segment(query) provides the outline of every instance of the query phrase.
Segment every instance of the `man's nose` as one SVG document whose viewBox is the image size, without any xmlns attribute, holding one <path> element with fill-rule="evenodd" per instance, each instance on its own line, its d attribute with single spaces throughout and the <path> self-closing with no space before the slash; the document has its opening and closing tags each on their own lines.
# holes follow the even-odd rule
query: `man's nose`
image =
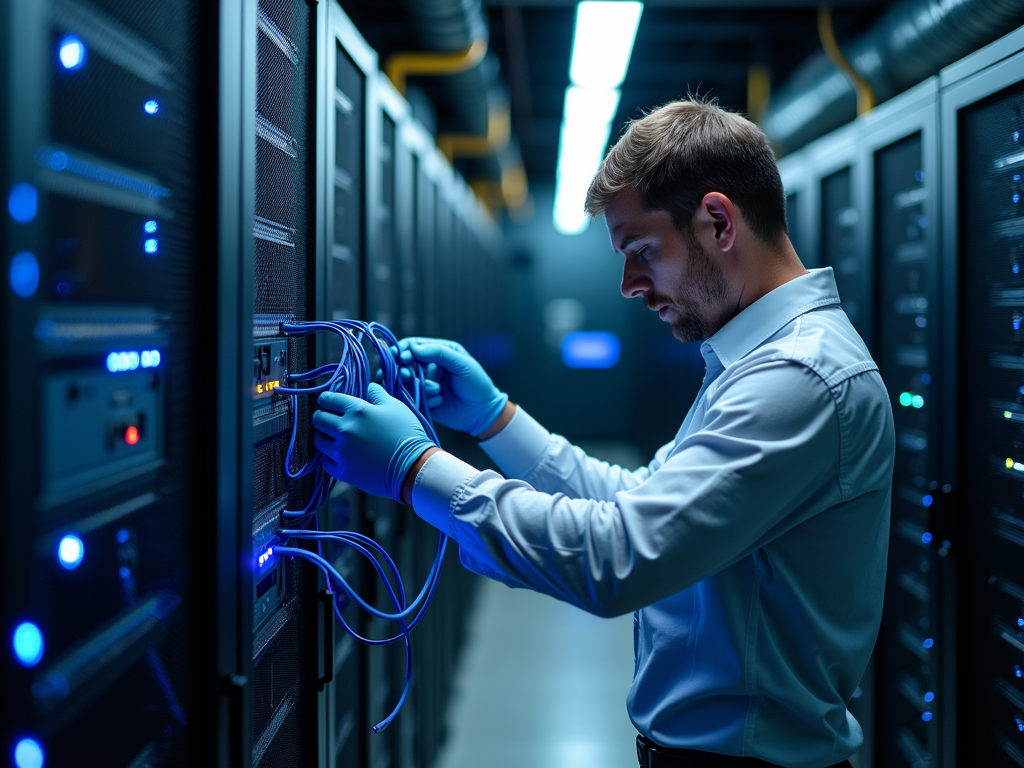
<svg viewBox="0 0 1024 768">
<path fill-rule="evenodd" d="M 650 279 L 644 270 L 634 263 L 634 260 L 627 257 L 624 261 L 622 279 L 620 289 L 622 295 L 626 298 L 632 298 L 644 295 L 653 287 Z"/>
</svg>

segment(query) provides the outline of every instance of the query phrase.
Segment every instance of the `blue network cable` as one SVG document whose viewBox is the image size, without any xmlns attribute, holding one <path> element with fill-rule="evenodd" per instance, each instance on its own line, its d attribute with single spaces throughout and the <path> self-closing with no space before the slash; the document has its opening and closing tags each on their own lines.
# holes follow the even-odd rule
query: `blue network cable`
<svg viewBox="0 0 1024 768">
<path fill-rule="evenodd" d="M 328 499 L 336 481 L 323 469 L 323 456 L 315 448 L 313 457 L 300 467 L 293 469 L 295 443 L 297 436 L 299 397 L 318 395 L 324 391 L 338 392 L 366 399 L 373 372 L 364 343 L 373 349 L 380 364 L 380 385 L 392 396 L 402 401 L 417 415 L 427 434 L 437 445 L 439 441 L 432 425 L 426 400 L 424 367 L 415 362 L 410 366 L 412 375 L 403 383 L 399 366 L 392 351 L 398 347 L 397 337 L 384 325 L 353 320 L 282 323 L 282 331 L 293 338 L 320 332 L 334 333 L 342 340 L 342 351 L 338 362 L 288 376 L 288 386 L 278 387 L 275 392 L 290 397 L 293 417 L 284 470 L 286 477 L 293 481 L 312 476 L 314 489 L 302 509 L 282 511 L 282 519 L 292 527 L 281 527 L 276 534 L 283 540 L 299 539 L 317 542 L 317 552 L 293 546 L 274 546 L 273 554 L 304 558 L 317 566 L 336 595 L 332 606 L 336 620 L 352 638 L 367 645 L 385 645 L 403 640 L 406 653 L 406 676 L 402 693 L 392 712 L 372 729 L 379 733 L 393 720 L 407 699 L 412 677 L 412 659 L 410 634 L 422 618 L 436 590 L 448 541 L 447 535 L 439 534 L 437 551 L 424 585 L 414 600 L 408 604 L 402 578 L 394 561 L 376 541 L 359 533 L 348 531 L 320 531 L 318 512 Z M 325 540 L 348 547 L 367 559 L 384 585 L 395 612 L 382 611 L 366 602 L 323 555 L 322 545 Z M 340 594 L 375 618 L 398 622 L 399 634 L 383 639 L 361 637 L 344 618 L 337 600 Z"/>
</svg>

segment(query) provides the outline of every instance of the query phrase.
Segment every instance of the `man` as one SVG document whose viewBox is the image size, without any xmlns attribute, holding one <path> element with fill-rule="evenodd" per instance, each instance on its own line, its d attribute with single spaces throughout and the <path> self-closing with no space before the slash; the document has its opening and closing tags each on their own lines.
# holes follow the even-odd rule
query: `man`
<svg viewBox="0 0 1024 768">
<path fill-rule="evenodd" d="M 432 445 L 406 407 L 375 386 L 368 401 L 324 394 L 314 422 L 329 473 L 367 490 L 411 501 L 417 514 L 457 540 L 464 566 L 511 585 L 532 588 L 606 617 L 634 610 L 635 675 L 627 703 L 643 766 L 777 766 L 808 768 L 842 765 L 862 744 L 862 731 L 846 706 L 864 673 L 881 618 L 895 436 L 888 396 L 868 351 L 841 308 L 831 269 L 806 271 L 787 237 L 784 193 L 771 149 L 757 126 L 710 103 L 678 100 L 632 123 L 605 158 L 588 192 L 587 212 L 606 217 L 613 247 L 624 256 L 622 294 L 643 299 L 683 342 L 700 341 L 707 368 L 702 389 L 673 441 L 659 450 L 649 465 L 633 472 L 597 461 L 546 430 L 495 388 L 481 366 L 454 342 L 415 338 L 402 341 L 400 358 L 438 366 L 429 401 L 437 421 L 474 434 L 505 475 L 475 469 Z"/>
</svg>

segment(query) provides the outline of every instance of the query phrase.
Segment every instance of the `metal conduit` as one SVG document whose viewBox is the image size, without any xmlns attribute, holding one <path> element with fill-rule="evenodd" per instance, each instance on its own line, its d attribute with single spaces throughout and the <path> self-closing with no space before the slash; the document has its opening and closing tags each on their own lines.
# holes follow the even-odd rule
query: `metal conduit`
<svg viewBox="0 0 1024 768">
<path fill-rule="evenodd" d="M 861 37 L 842 45 L 843 51 L 855 70 L 870 84 L 880 103 L 936 73 L 941 69 L 1024 23 L 1024 0 L 899 0 Z M 852 120 L 857 115 L 857 98 L 855 88 L 848 78 L 822 51 L 808 58 L 775 94 L 761 124 L 771 141 L 782 152 L 792 151 Z"/>
</svg>

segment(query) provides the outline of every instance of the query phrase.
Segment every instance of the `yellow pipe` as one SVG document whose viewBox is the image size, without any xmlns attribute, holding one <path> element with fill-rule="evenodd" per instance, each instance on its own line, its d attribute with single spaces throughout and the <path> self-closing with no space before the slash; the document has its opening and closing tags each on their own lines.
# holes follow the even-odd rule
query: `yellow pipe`
<svg viewBox="0 0 1024 768">
<path fill-rule="evenodd" d="M 435 53 L 407 52 L 394 54 L 388 60 L 385 67 L 386 74 L 399 92 L 405 95 L 407 78 L 411 75 L 448 75 L 460 73 L 472 68 L 482 60 L 488 49 L 487 41 L 481 38 L 475 40 L 463 51 L 452 53 Z"/>
<path fill-rule="evenodd" d="M 872 87 L 852 66 L 842 52 L 835 38 L 831 10 L 830 6 L 820 6 L 818 12 L 818 27 L 819 35 L 823 48 L 833 63 L 843 71 L 851 81 L 856 89 L 858 106 L 857 110 L 858 116 L 866 114 L 875 107 L 876 102 Z"/>
<path fill-rule="evenodd" d="M 528 190 L 528 183 L 526 173 L 522 163 L 502 169 L 500 180 L 474 179 L 470 184 L 476 195 L 494 214 L 503 207 L 509 210 L 511 215 L 518 220 L 525 214 L 531 202 Z"/>
<path fill-rule="evenodd" d="M 473 157 L 487 156 L 503 149 L 508 143 L 511 133 L 511 121 L 508 106 L 497 106 L 490 109 L 488 115 L 488 127 L 485 135 L 464 134 L 442 134 L 437 137 L 437 146 L 451 162 L 456 156 Z"/>
<path fill-rule="evenodd" d="M 748 69 L 748 116 L 756 123 L 760 123 L 767 109 L 770 99 L 770 72 L 766 66 L 755 64 Z"/>
</svg>

